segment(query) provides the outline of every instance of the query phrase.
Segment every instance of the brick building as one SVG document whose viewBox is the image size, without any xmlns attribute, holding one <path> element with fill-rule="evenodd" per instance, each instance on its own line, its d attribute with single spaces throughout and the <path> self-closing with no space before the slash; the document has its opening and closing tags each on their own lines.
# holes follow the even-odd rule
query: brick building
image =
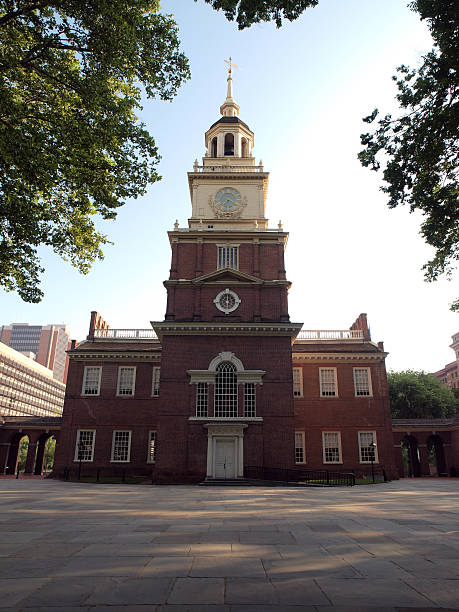
<svg viewBox="0 0 459 612">
<path fill-rule="evenodd" d="M 232 97 L 232 79 L 229 71 L 227 97 L 220 109 L 222 117 L 205 133 L 206 153 L 200 166 L 197 160 L 188 176 L 192 212 L 186 228 L 176 224 L 169 235 L 172 254 L 170 276 L 164 283 L 168 295 L 165 320 L 153 322 L 150 330 L 113 330 L 96 311 L 92 313 L 88 338 L 69 352 L 70 364 L 61 436 L 55 466 L 56 474 L 83 461 L 86 474 L 100 469 L 150 475 L 158 482 L 195 482 L 205 479 L 237 479 L 259 470 L 304 468 L 369 473 L 373 462 L 391 477 L 397 477 L 384 361 L 386 356 L 382 344 L 372 343 L 366 317 L 363 313 L 348 330 L 302 331 L 303 324 L 289 321 L 288 294 L 291 285 L 283 265 L 288 235 L 281 225 L 271 229 L 265 216 L 269 173 L 252 157 L 254 134 L 239 117 L 239 108 Z"/>
<path fill-rule="evenodd" d="M 459 332 L 452 336 L 453 343 L 449 346 L 455 351 L 456 360 L 444 366 L 445 367 L 438 371 L 433 373 L 433 375 L 440 379 L 445 385 L 452 389 L 459 389 Z"/>
</svg>

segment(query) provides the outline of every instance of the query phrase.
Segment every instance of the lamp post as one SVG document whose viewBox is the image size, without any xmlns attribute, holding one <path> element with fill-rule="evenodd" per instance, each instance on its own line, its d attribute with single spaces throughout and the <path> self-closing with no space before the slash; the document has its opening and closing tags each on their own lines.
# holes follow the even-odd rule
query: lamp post
<svg viewBox="0 0 459 612">
<path fill-rule="evenodd" d="M 370 449 L 371 470 L 372 476 L 372 482 L 375 483 L 374 465 L 376 444 L 373 440 L 369 445 Z"/>
<path fill-rule="evenodd" d="M 78 480 L 82 479 L 81 478 L 81 467 L 83 455 L 83 453 L 86 449 L 86 445 L 83 441 L 79 441 L 78 446 L 78 455 L 79 463 L 78 476 Z"/>
</svg>

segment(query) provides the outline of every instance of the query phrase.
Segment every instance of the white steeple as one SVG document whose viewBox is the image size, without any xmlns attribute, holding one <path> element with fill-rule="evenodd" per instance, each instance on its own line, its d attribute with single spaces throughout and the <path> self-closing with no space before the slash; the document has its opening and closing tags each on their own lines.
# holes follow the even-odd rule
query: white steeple
<svg viewBox="0 0 459 612">
<path fill-rule="evenodd" d="M 232 66 L 238 67 L 236 65 L 231 63 L 231 56 L 229 59 L 224 61 L 229 65 L 228 69 L 227 86 L 227 96 L 225 101 L 220 108 L 220 112 L 223 116 L 228 117 L 237 117 L 239 113 L 240 108 L 234 100 L 233 97 L 232 74 Z"/>
</svg>

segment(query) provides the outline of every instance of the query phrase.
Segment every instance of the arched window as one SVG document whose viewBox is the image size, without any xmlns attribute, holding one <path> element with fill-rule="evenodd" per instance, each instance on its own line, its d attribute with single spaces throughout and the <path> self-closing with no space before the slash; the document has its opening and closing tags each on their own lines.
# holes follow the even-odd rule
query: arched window
<svg viewBox="0 0 459 612">
<path fill-rule="evenodd" d="M 217 367 L 217 371 L 215 383 L 215 394 L 214 417 L 238 417 L 238 393 L 236 369 L 235 365 L 229 362 L 222 362 Z"/>
<path fill-rule="evenodd" d="M 241 157 L 248 157 L 248 145 L 247 140 L 246 138 L 242 138 L 241 143 Z"/>
<path fill-rule="evenodd" d="M 226 133 L 228 134 L 225 134 L 224 145 L 224 155 L 234 155 L 234 135 L 230 133 Z"/>
<path fill-rule="evenodd" d="M 214 137 L 211 142 L 211 157 L 217 157 L 217 137 Z"/>
</svg>

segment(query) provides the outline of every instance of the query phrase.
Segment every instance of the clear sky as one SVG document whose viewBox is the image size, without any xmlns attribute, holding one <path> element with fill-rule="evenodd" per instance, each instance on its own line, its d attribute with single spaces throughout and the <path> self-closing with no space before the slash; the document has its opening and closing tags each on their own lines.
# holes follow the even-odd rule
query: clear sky
<svg viewBox="0 0 459 612">
<path fill-rule="evenodd" d="M 177 219 L 185 227 L 191 210 L 186 173 L 204 153 L 204 133 L 219 116 L 219 107 L 226 95 L 226 66 L 223 60 L 231 55 L 240 70 L 234 72 L 234 96 L 241 108 L 240 116 L 255 133 L 255 155 L 270 173 L 267 213 L 272 227 L 281 219 L 290 236 L 286 253 L 287 276 L 293 283 L 289 299 L 291 320 L 304 322 L 304 329 L 346 329 L 362 311 L 368 313 L 373 341 L 384 340 L 389 368 L 437 370 L 454 359 L 450 336 L 459 330 L 459 317 L 447 308 L 459 292 L 457 280 L 425 284 L 421 267 L 432 254 L 418 233 L 421 216 L 410 215 L 406 209 L 388 210 L 384 194 L 379 191 L 380 176 L 361 167 L 356 157 L 360 147 L 359 134 L 367 129 L 360 119 L 377 107 L 384 112 L 395 112 L 393 74 L 399 64 L 416 65 L 432 44 L 427 28 L 402 0 L 321 0 L 316 8 L 307 10 L 300 19 L 277 30 L 273 24 L 259 24 L 243 32 L 201 0 L 166 0 L 161 11 L 175 14 L 184 51 L 190 59 L 192 75 L 173 102 L 147 101 L 140 116 L 156 139 L 162 158 L 159 170 L 164 179 L 150 187 L 146 196 L 123 206 L 116 221 L 98 223 L 115 244 L 105 248 L 105 261 L 96 263 L 89 275 L 83 276 L 48 250 L 42 251 L 46 272 L 42 285 L 46 297 L 39 305 L 24 304 L 16 294 L 0 292 L 0 323 L 22 322 L 37 324 L 65 322 L 76 340 L 86 337 L 91 310 L 98 310 L 113 328 L 149 328 L 151 320 L 163 320 L 166 294 L 162 282 L 169 276 L 170 250 L 166 233 Z"/>
</svg>

